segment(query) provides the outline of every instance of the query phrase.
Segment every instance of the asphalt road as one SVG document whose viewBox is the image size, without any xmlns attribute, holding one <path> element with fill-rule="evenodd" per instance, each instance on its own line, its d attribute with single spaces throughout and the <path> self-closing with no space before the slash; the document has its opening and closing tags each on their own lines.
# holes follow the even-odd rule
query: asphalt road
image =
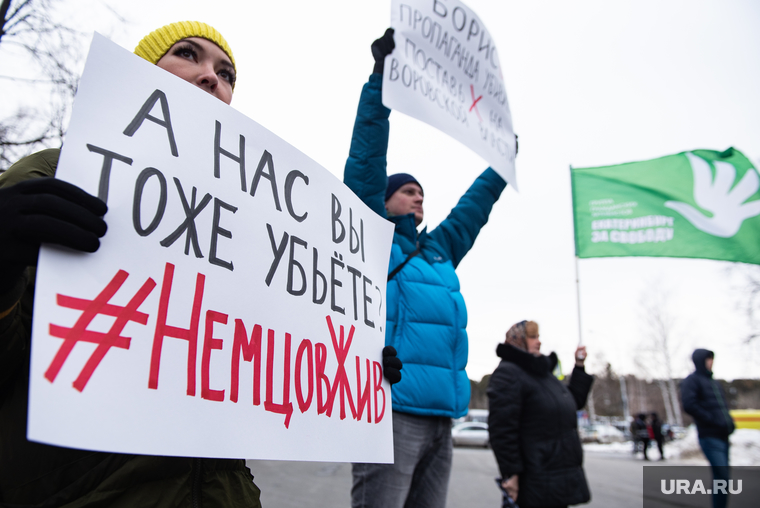
<svg viewBox="0 0 760 508">
<path fill-rule="evenodd" d="M 294 507 L 329 508 L 350 506 L 351 464 L 335 463 L 269 461 L 248 461 L 256 483 L 262 490 L 261 500 L 263 508 L 290 508 Z M 643 465 L 675 465 L 675 462 L 645 462 L 630 455 L 587 452 L 585 456 L 585 469 L 592 493 L 592 501 L 585 506 L 591 508 L 641 508 L 642 502 Z M 492 451 L 485 449 L 455 447 L 454 458 L 447 504 L 447 508 L 499 508 L 501 497 L 494 480 L 498 472 Z"/>
</svg>

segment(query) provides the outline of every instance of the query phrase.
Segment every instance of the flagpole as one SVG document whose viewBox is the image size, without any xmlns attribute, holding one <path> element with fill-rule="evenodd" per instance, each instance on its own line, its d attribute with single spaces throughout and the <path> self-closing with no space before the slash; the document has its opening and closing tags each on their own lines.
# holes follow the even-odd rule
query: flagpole
<svg viewBox="0 0 760 508">
<path fill-rule="evenodd" d="M 579 275 L 578 264 L 578 257 L 576 254 L 575 259 L 575 266 L 576 284 L 577 302 L 578 324 L 579 341 L 578 344 L 579 347 L 583 345 L 582 333 L 581 318 L 580 293 Z"/>
<path fill-rule="evenodd" d="M 571 188 L 573 208 L 574 243 L 575 245 L 575 269 L 577 302 L 578 324 L 578 336 L 579 340 L 578 345 L 579 347 L 583 345 L 581 319 L 580 292 L 578 261 L 579 257 L 578 252 L 577 224 L 576 223 L 574 182 L 572 176 L 572 165 L 569 165 L 569 169 L 571 173 Z"/>
</svg>

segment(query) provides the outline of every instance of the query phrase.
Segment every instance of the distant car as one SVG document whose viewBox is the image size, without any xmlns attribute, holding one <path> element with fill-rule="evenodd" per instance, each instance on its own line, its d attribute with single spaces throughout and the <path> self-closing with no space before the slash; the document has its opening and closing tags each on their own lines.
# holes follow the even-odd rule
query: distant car
<svg viewBox="0 0 760 508">
<path fill-rule="evenodd" d="M 594 440 L 592 426 L 588 425 L 578 426 L 578 432 L 580 440 L 584 443 L 591 442 Z"/>
<path fill-rule="evenodd" d="M 625 433 L 611 425 L 597 424 L 594 424 L 579 428 L 579 435 L 582 442 L 588 442 L 607 444 L 615 442 L 622 442 L 626 441 Z"/>
<path fill-rule="evenodd" d="M 468 414 L 464 417 L 463 421 L 468 422 L 476 421 L 477 422 L 487 423 L 488 419 L 489 411 L 486 409 L 469 409 Z"/>
<path fill-rule="evenodd" d="M 686 429 L 682 427 L 668 424 L 664 423 L 662 426 L 662 433 L 666 441 L 671 441 L 676 439 L 680 439 L 686 436 Z"/>
<path fill-rule="evenodd" d="M 611 425 L 624 434 L 626 440 L 631 440 L 632 438 L 630 430 L 630 422 L 622 420 L 624 421 L 617 421 L 611 422 Z"/>
<path fill-rule="evenodd" d="M 454 446 L 470 446 L 489 447 L 489 441 L 488 424 L 481 422 L 465 422 L 455 425 L 452 429 L 452 441 Z"/>
</svg>

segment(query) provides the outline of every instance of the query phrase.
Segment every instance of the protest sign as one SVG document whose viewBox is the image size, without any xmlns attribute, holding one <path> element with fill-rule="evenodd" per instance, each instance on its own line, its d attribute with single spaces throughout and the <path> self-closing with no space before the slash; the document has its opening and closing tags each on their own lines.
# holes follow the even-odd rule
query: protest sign
<svg viewBox="0 0 760 508">
<path fill-rule="evenodd" d="M 748 159 L 737 150 L 730 148 L 724 152 L 696 150 L 651 160 L 612 166 L 591 168 L 571 168 L 577 256 L 581 258 L 621 256 L 652 256 L 702 258 L 760 264 L 760 177 Z"/>
<path fill-rule="evenodd" d="M 49 246 L 42 248 L 38 267 L 33 326 L 28 436 L 31 440 L 69 447 L 117 452 L 181 456 L 375 462 L 393 462 L 390 385 L 382 377 L 381 352 L 384 342 L 386 278 L 393 226 L 372 212 L 333 175 L 278 137 L 209 94 L 130 53 L 96 34 L 83 74 L 57 175 L 108 202 L 107 232 L 97 253 L 87 254 Z"/>
<path fill-rule="evenodd" d="M 473 11 L 457 0 L 392 0 L 391 26 L 394 30 L 395 50 L 385 58 L 382 101 L 385 106 L 423 121 L 460 141 L 481 156 L 511 185 L 517 189 L 515 170 L 516 142 L 501 68 L 495 44 L 485 25 Z"/>
</svg>

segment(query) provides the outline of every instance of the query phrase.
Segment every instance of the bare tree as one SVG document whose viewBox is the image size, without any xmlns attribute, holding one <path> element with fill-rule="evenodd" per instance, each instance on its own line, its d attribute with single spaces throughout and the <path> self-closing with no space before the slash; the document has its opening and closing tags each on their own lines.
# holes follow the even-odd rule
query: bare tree
<svg viewBox="0 0 760 508">
<path fill-rule="evenodd" d="M 738 290 L 740 297 L 740 306 L 746 314 L 750 328 L 750 332 L 744 341 L 749 344 L 760 336 L 760 266 L 741 264 L 738 263 L 730 269 L 737 270 L 740 274 L 742 281 L 743 281 Z"/>
<path fill-rule="evenodd" d="M 668 420 L 682 426 L 682 414 L 673 372 L 673 358 L 678 346 L 675 340 L 675 318 L 667 310 L 668 295 L 656 287 L 651 287 L 642 299 L 642 315 L 641 319 L 644 339 L 641 347 L 635 359 L 635 363 L 647 377 L 656 379 L 662 396 Z"/>
<path fill-rule="evenodd" d="M 4 169 L 21 157 L 42 148 L 61 145 L 65 132 L 78 82 L 78 68 L 82 62 L 87 40 L 85 34 L 80 32 L 60 21 L 59 9 L 64 2 L 60 0 L 1 0 L 0 7 L 0 82 L 5 105 L 15 104 L 15 111 L 3 111 L 4 117 L 0 119 L 0 169 Z"/>
<path fill-rule="evenodd" d="M 611 364 L 607 362 L 603 370 L 595 374 L 595 379 L 591 393 L 588 398 L 589 412 L 591 412 L 592 400 L 596 415 L 601 416 L 616 416 L 625 415 L 625 410 L 621 394 L 619 377 L 612 368 Z"/>
<path fill-rule="evenodd" d="M 631 416 L 630 410 L 630 406 L 626 380 L 626 376 L 620 376 L 619 379 L 621 398 L 621 402 L 623 411 L 623 415 L 626 421 L 629 421 Z"/>
</svg>

